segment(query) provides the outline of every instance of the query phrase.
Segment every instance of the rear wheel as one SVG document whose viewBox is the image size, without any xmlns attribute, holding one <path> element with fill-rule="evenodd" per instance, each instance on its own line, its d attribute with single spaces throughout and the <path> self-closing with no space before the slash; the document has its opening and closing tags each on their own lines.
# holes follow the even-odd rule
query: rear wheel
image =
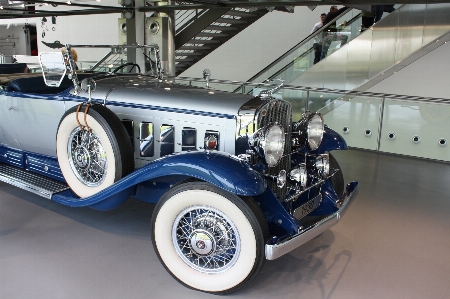
<svg viewBox="0 0 450 299">
<path fill-rule="evenodd" d="M 155 208 L 152 221 L 152 232 L 153 244 L 158 257 L 170 274 L 180 282 L 191 288 L 206 292 L 221 294 L 228 293 L 236 290 L 255 277 L 264 262 L 264 237 L 257 218 L 251 208 L 237 196 L 224 191 L 204 182 L 189 182 L 174 187 L 164 195 Z"/>
</svg>

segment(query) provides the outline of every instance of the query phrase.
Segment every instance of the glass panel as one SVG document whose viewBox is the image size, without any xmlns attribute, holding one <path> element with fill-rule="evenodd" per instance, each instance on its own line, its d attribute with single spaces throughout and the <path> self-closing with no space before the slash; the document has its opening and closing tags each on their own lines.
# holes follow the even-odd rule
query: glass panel
<svg viewBox="0 0 450 299">
<path fill-rule="evenodd" d="M 153 157 L 154 155 L 154 131 L 153 124 L 148 122 L 145 122 L 140 124 L 140 156 L 143 157 Z"/>
<path fill-rule="evenodd" d="M 421 103 L 409 103 L 402 101 L 386 100 L 381 138 L 380 151 L 446 161 L 450 161 L 449 145 L 447 144 L 450 140 L 450 132 L 448 129 L 450 126 L 450 105 L 445 105 Z"/>
<path fill-rule="evenodd" d="M 319 111 L 324 114 L 325 123 L 332 129 L 343 136 L 349 146 L 359 148 L 373 150 L 377 150 L 377 142 L 379 122 L 381 99 L 358 97 L 348 100 L 328 100 L 329 95 L 324 95 L 323 100 L 324 107 Z"/>
<path fill-rule="evenodd" d="M 195 150 L 198 148 L 196 146 L 197 142 L 196 138 L 197 136 L 197 130 L 194 128 L 188 128 L 184 127 L 182 131 L 182 151 Z"/>
<path fill-rule="evenodd" d="M 160 157 L 174 153 L 174 126 L 170 125 L 162 125 L 160 128 L 160 147 L 161 145 L 160 152 Z"/>
<path fill-rule="evenodd" d="M 286 84 L 290 83 L 308 69 L 314 65 L 314 50 L 313 46 L 315 37 L 324 35 L 321 30 L 320 30 L 302 42 L 290 53 L 279 59 L 276 64 L 270 67 L 258 76 L 252 79 L 252 82 L 261 82 L 269 78 L 281 78 L 286 80 Z M 361 24 L 359 10 L 351 10 L 336 21 L 338 25 L 338 33 L 329 35 L 331 44 L 328 51 L 328 55 L 337 50 L 343 45 L 348 42 L 359 34 L 359 28 Z M 326 31 L 326 27 L 322 29 Z"/>
<path fill-rule="evenodd" d="M 58 52 L 44 52 L 39 55 L 39 59 L 43 74 L 46 85 L 54 87 L 59 87 L 62 80 L 66 72 L 66 66 L 64 62 L 63 55 Z"/>
</svg>

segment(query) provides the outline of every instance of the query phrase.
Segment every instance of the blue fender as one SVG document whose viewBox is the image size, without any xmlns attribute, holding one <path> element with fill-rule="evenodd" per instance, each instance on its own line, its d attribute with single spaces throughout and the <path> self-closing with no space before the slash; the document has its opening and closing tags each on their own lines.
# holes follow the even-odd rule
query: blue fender
<svg viewBox="0 0 450 299">
<path fill-rule="evenodd" d="M 348 149 L 347 143 L 346 142 L 342 136 L 327 126 L 325 126 L 324 131 L 323 138 L 321 143 L 318 149 L 317 149 L 312 153 L 316 154 L 320 154 L 323 153 L 327 151 L 338 150 L 344 150 Z"/>
<path fill-rule="evenodd" d="M 166 156 L 150 163 L 135 171 L 117 182 L 111 186 L 89 197 L 83 198 L 78 198 L 71 192 L 64 192 L 53 195 L 52 200 L 68 206 L 77 207 L 91 206 L 102 210 L 115 208 L 122 203 L 130 196 L 134 186 L 142 182 L 161 177 L 178 175 L 196 178 L 200 180 L 208 182 L 228 192 L 242 196 L 254 196 L 263 193 L 267 187 L 266 182 L 263 177 L 249 166 L 249 164 L 226 153 L 216 152 L 183 152 Z M 111 207 L 105 203 L 99 204 L 108 199 L 112 199 Z"/>
</svg>

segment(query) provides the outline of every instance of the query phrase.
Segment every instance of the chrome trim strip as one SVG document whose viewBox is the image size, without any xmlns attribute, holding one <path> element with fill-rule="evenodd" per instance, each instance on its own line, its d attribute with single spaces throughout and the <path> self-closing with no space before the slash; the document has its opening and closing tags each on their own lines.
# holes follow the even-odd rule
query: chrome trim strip
<svg viewBox="0 0 450 299">
<path fill-rule="evenodd" d="M 303 244 L 319 235 L 333 226 L 337 224 L 355 198 L 359 190 L 357 182 L 352 182 L 347 185 L 347 191 L 342 201 L 344 201 L 337 212 L 318 222 L 314 225 L 302 230 L 297 234 L 286 240 L 284 240 L 277 244 L 272 245 L 266 244 L 265 247 L 265 255 L 267 260 L 274 260 L 295 249 Z"/>
</svg>

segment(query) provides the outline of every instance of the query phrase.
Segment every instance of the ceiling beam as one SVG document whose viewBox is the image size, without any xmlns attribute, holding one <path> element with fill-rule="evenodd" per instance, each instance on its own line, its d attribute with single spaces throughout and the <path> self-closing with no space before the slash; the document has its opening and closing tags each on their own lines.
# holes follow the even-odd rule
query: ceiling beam
<svg viewBox="0 0 450 299">
<path fill-rule="evenodd" d="M 56 16 L 88 15 L 97 14 L 102 14 L 119 13 L 129 9 L 135 9 L 140 12 L 168 12 L 176 10 L 213 9 L 233 8 L 240 7 L 244 8 L 259 7 L 292 6 L 306 6 L 329 5 L 354 5 L 369 4 L 373 5 L 380 4 L 391 4 L 393 0 L 299 0 L 283 0 L 275 1 L 271 0 L 265 1 L 222 1 L 200 0 L 191 0 L 189 4 L 154 6 L 146 6 L 133 8 L 129 8 L 120 6 L 106 6 L 91 4 L 74 3 L 68 4 L 69 2 L 41 0 L 34 0 L 34 4 L 49 4 L 50 10 L 52 5 L 57 5 L 77 7 L 82 7 L 87 9 L 58 11 L 44 10 L 29 11 L 29 10 L 10 7 L 3 7 L 3 11 L 19 12 L 17 13 L 3 13 L 0 8 L 0 19 L 27 18 L 33 17 Z M 422 4 L 445 3 L 450 3 L 450 0 L 395 0 L 395 4 Z"/>
</svg>

